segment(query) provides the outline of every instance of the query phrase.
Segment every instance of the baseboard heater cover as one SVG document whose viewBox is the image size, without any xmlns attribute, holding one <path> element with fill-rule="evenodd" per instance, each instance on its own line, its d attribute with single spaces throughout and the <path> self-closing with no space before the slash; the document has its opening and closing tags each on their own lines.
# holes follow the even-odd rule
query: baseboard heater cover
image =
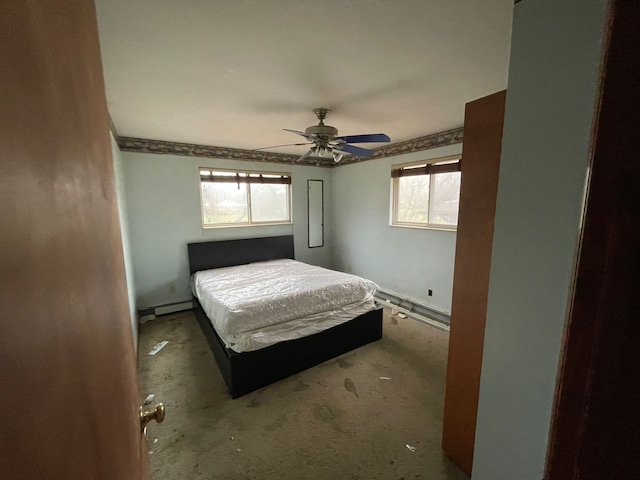
<svg viewBox="0 0 640 480">
<path fill-rule="evenodd" d="M 155 319 L 158 316 L 193 309 L 193 301 L 182 301 L 172 303 L 142 308 L 138 309 L 138 314 L 140 323 L 144 323 L 147 321 Z"/>
<path fill-rule="evenodd" d="M 421 322 L 440 329 L 448 331 L 450 323 L 450 315 L 446 312 L 438 310 L 434 308 L 414 301 L 393 292 L 380 289 L 376 294 L 376 299 L 381 306 L 393 309 L 403 313 Z M 141 324 L 154 319 L 158 316 L 193 309 L 194 306 L 192 301 L 184 301 L 148 307 L 138 309 L 138 316 Z"/>
<path fill-rule="evenodd" d="M 450 326 L 450 314 L 446 312 L 424 304 L 422 304 L 396 293 L 380 289 L 376 294 L 376 299 L 380 305 L 405 314 L 410 317 L 420 322 L 441 330 L 449 331 Z"/>
</svg>

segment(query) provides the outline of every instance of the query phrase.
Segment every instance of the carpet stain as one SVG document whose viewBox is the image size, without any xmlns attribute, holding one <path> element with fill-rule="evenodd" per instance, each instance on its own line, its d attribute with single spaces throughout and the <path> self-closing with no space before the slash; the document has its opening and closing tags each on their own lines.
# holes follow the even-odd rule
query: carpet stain
<svg viewBox="0 0 640 480">
<path fill-rule="evenodd" d="M 350 362 L 346 360 L 342 360 L 341 358 L 338 363 L 339 367 L 343 369 L 348 369 L 353 367 L 353 363 Z"/>
<path fill-rule="evenodd" d="M 315 404 L 313 408 L 313 417 L 324 422 L 330 422 L 335 419 L 337 415 L 332 408 L 325 404 Z"/>
<path fill-rule="evenodd" d="M 352 393 L 357 397 L 359 398 L 355 385 L 351 379 L 349 378 L 345 378 L 344 382 L 344 386 L 346 390 Z"/>
<path fill-rule="evenodd" d="M 251 400 L 247 406 L 247 407 L 251 408 L 255 408 L 260 406 L 262 403 L 260 400 L 260 399 L 254 397 Z"/>
<path fill-rule="evenodd" d="M 273 432 L 279 429 L 283 428 L 286 422 L 286 418 L 287 417 L 283 416 L 278 418 L 274 421 L 270 423 L 265 426 L 265 430 L 272 432 Z"/>
<path fill-rule="evenodd" d="M 295 386 L 293 390 L 293 391 L 298 392 L 306 390 L 309 388 L 309 385 L 303 382 L 304 381 L 299 381 Z"/>
<path fill-rule="evenodd" d="M 314 418 L 328 425 L 331 429 L 340 434 L 346 433 L 343 427 L 342 413 L 339 408 L 325 404 L 315 404 L 312 410 L 312 414 Z"/>
<path fill-rule="evenodd" d="M 298 425 L 300 420 L 300 413 L 296 411 L 288 411 L 281 415 L 280 415 L 271 422 L 267 423 L 264 427 L 264 429 L 270 432 L 274 432 L 292 425 Z M 268 404 L 265 408 L 269 408 Z"/>
<path fill-rule="evenodd" d="M 340 368 L 344 369 L 348 369 L 354 367 L 354 363 L 349 361 L 349 359 L 355 356 L 355 354 L 345 357 L 337 359 L 335 363 L 337 363 Z"/>
</svg>

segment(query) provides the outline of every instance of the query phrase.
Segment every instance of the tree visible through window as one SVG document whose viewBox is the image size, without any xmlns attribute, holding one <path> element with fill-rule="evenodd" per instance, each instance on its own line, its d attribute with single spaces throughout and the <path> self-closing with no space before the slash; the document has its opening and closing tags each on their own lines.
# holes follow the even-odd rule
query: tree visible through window
<svg viewBox="0 0 640 480">
<path fill-rule="evenodd" d="M 459 169 L 459 160 L 456 158 L 437 161 L 429 164 L 425 163 L 393 166 L 392 171 L 392 179 L 393 199 L 391 221 L 392 225 L 419 227 L 455 229 L 457 225 L 461 175 Z"/>
<path fill-rule="evenodd" d="M 280 223 L 291 223 L 290 206 L 290 195 L 291 179 L 290 174 L 266 172 L 215 170 L 200 168 L 200 175 L 203 227 Z"/>
</svg>

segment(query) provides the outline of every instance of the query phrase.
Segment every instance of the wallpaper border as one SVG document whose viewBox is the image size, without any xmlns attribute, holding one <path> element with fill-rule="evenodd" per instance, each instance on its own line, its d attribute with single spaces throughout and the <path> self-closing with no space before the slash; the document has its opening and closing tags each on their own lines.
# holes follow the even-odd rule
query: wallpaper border
<svg viewBox="0 0 640 480">
<path fill-rule="evenodd" d="M 125 137 L 120 137 L 112 130 L 121 151 L 209 158 L 241 160 L 245 161 L 293 165 L 312 166 L 331 168 L 381 158 L 422 151 L 463 142 L 463 127 L 456 128 L 376 148 L 373 156 L 369 157 L 346 156 L 337 164 L 331 159 L 308 157 L 302 160 L 296 155 L 213 146 L 148 139 Z"/>
</svg>

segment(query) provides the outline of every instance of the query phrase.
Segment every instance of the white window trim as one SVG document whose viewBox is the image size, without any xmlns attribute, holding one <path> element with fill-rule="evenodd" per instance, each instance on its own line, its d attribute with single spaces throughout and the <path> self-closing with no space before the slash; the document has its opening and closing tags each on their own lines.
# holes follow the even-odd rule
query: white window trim
<svg viewBox="0 0 640 480">
<path fill-rule="evenodd" d="M 198 183 L 200 203 L 201 210 L 200 215 L 201 224 L 203 229 L 238 228 L 285 225 L 293 225 L 292 191 L 293 177 L 291 172 L 261 171 L 245 169 L 222 168 L 207 166 L 202 166 L 198 168 Z M 291 182 L 288 186 L 287 192 L 288 208 L 288 220 L 283 220 L 264 222 L 251 220 L 251 199 L 250 190 L 247 182 L 247 215 L 250 221 L 240 223 L 236 222 L 230 223 L 204 224 L 204 207 L 201 174 L 199 174 L 203 170 L 214 172 L 228 172 L 236 174 L 240 173 L 285 176 L 290 178 Z"/>
<path fill-rule="evenodd" d="M 396 218 L 398 195 L 397 181 L 399 177 L 392 177 L 390 185 L 391 194 L 389 222 L 390 227 L 408 228 L 426 230 L 434 230 L 456 232 L 458 225 L 449 225 L 426 223 L 407 222 L 399 221 Z M 431 159 L 393 165 L 391 167 L 391 171 L 402 168 L 424 165 L 449 162 L 457 160 L 461 161 L 461 155 L 453 155 L 449 156 L 441 157 Z M 431 206 L 435 189 L 429 188 L 429 206 Z"/>
</svg>

